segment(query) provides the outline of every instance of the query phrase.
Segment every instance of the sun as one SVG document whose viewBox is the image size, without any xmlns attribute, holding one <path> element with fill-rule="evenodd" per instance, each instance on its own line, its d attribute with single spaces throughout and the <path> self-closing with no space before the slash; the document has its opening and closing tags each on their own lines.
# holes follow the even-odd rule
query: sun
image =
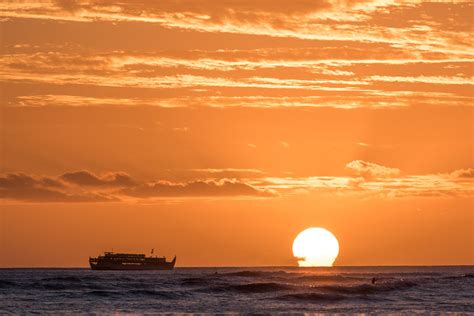
<svg viewBox="0 0 474 316">
<path fill-rule="evenodd" d="M 298 260 L 299 267 L 327 267 L 332 266 L 339 253 L 339 243 L 335 236 L 329 231 L 323 228 L 312 227 L 305 230 L 298 234 L 293 243 L 293 254 Z"/>
</svg>

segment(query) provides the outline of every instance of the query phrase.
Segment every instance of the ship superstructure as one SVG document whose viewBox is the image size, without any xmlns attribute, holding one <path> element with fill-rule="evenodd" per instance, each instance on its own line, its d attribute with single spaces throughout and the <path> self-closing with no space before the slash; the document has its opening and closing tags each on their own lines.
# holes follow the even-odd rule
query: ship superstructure
<svg viewBox="0 0 474 316">
<path fill-rule="evenodd" d="M 173 260 L 168 262 L 165 257 L 154 256 L 152 250 L 152 255 L 147 257 L 145 254 L 117 253 L 111 252 L 105 252 L 104 254 L 97 257 L 90 257 L 89 262 L 91 269 L 96 270 L 173 270 L 176 260 L 176 255 Z"/>
</svg>

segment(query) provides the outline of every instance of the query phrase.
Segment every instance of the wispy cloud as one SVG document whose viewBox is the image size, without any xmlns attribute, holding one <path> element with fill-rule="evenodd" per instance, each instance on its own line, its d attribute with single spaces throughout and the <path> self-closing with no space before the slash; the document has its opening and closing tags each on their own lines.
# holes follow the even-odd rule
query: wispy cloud
<svg viewBox="0 0 474 316">
<path fill-rule="evenodd" d="M 341 196 L 347 195 L 352 196 L 357 195 L 366 198 L 393 198 L 416 197 L 470 197 L 474 195 L 474 184 L 472 180 L 467 181 L 463 181 L 453 178 L 446 174 L 437 174 L 435 175 L 427 175 L 411 176 L 388 178 L 371 178 L 371 179 L 352 177 L 313 177 L 291 178 L 266 178 L 260 183 L 264 186 L 275 191 L 282 195 L 289 194 L 293 195 L 298 194 L 333 194 Z"/>
<path fill-rule="evenodd" d="M 265 49 L 255 51 L 237 50 L 207 51 L 195 50 L 176 53 L 163 51 L 152 54 L 134 54 L 119 52 L 80 55 L 63 52 L 45 52 L 4 54 L 0 59 L 0 81 L 15 84 L 53 85 L 61 89 L 69 84 L 87 87 L 84 91 L 90 91 L 89 87 L 118 88 L 136 95 L 143 89 L 167 91 L 162 98 L 107 98 L 88 95 L 78 96 L 65 94 L 21 95 L 8 103 L 15 106 L 132 106 L 136 105 L 169 107 L 210 106 L 218 107 L 235 106 L 262 107 L 328 107 L 347 108 L 370 107 L 395 107 L 417 105 L 428 105 L 473 106 L 470 94 L 472 83 L 472 64 L 469 59 L 451 59 L 447 56 L 420 57 L 418 53 L 401 58 L 398 52 L 379 54 L 369 46 L 365 49 L 354 47 L 355 52 L 350 51 L 350 43 L 343 42 L 315 49 L 305 49 L 305 54 L 301 54 L 300 50 L 291 48 L 274 51 Z M 383 51 L 393 49 L 388 45 Z"/>
<path fill-rule="evenodd" d="M 453 171 L 450 175 L 456 178 L 474 178 L 474 168 L 468 168 L 466 169 L 461 169 Z"/>
<path fill-rule="evenodd" d="M 391 177 L 396 176 L 400 174 L 400 170 L 396 168 L 387 167 L 374 163 L 361 160 L 356 160 L 346 164 L 346 168 L 354 172 L 357 176 L 369 177 L 373 178 L 374 177 L 378 178 L 381 177 Z"/>
<path fill-rule="evenodd" d="M 164 27 L 216 33 L 237 33 L 319 40 L 323 39 L 374 42 L 388 42 L 400 45 L 425 47 L 435 51 L 446 51 L 465 50 L 469 44 L 463 36 L 467 35 L 470 31 L 467 20 L 471 6 L 469 2 L 455 3 L 447 2 L 427 3 L 415 1 L 340 1 L 336 2 L 326 1 L 304 1 L 288 6 L 286 2 L 276 1 L 260 1 L 251 5 L 248 1 L 218 2 L 202 1 L 162 1 L 158 2 L 140 1 L 118 3 L 111 1 L 70 1 L 67 6 L 60 2 L 4 2 L 0 8 L 1 16 L 84 22 L 90 22 L 99 20 L 112 22 L 123 21 L 159 24 Z M 457 25 L 439 19 L 436 14 L 440 9 L 459 20 Z M 400 19 L 403 14 L 411 16 L 411 19 Z"/>
</svg>

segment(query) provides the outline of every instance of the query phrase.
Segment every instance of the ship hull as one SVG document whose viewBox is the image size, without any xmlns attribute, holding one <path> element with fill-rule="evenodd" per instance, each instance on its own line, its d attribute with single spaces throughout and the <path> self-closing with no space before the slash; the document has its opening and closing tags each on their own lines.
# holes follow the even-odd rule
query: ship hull
<svg viewBox="0 0 474 316">
<path fill-rule="evenodd" d="M 173 270 L 174 268 L 174 264 L 169 264 L 157 266 L 138 266 L 116 265 L 106 265 L 108 266 L 95 265 L 91 264 L 90 266 L 92 270 L 111 271 L 116 271 L 125 270 L 129 271 L 133 270 L 133 271 L 154 270 Z"/>
</svg>

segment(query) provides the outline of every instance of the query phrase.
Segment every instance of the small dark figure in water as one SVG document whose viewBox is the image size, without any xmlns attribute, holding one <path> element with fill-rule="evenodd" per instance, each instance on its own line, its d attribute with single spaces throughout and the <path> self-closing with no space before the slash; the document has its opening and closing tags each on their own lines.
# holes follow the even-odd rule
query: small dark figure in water
<svg viewBox="0 0 474 316">
<path fill-rule="evenodd" d="M 371 281 L 372 284 L 375 284 L 377 280 L 374 276 Z"/>
</svg>

